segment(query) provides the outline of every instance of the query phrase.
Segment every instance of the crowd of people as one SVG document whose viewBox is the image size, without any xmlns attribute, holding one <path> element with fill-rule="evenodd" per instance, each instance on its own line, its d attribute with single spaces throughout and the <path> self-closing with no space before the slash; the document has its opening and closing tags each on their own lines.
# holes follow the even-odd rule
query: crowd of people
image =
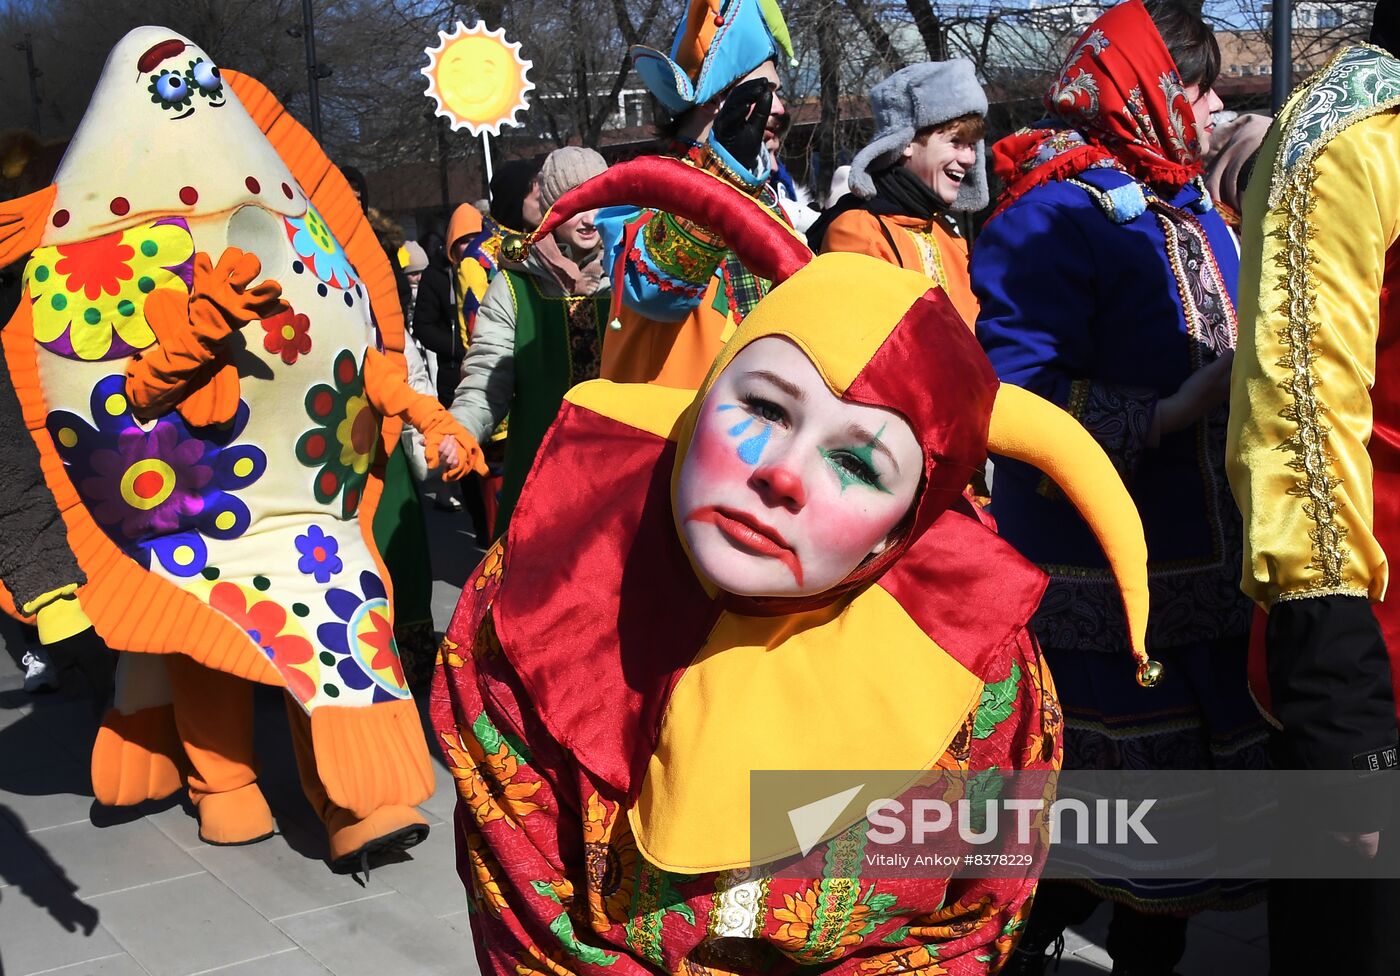
<svg viewBox="0 0 1400 976">
<path fill-rule="evenodd" d="M 988 96 L 966 59 L 902 67 L 869 92 L 875 131 L 831 193 L 808 194 L 782 165 L 789 31 L 769 0 L 689 0 L 669 51 L 633 48 L 635 70 L 664 113 L 657 153 L 613 165 L 575 145 L 498 169 L 490 200 L 458 206 L 442 234 L 404 242 L 371 210 L 363 176 L 333 167 L 255 80 L 197 70 L 207 55 L 170 32 L 144 27 L 119 44 L 53 188 L 0 206 L 0 264 L 28 256 L 20 311 L 4 333 L 0 565 L 6 596 L 61 659 L 90 628 L 119 655 L 120 681 L 93 755 L 98 800 L 126 804 L 187 789 L 208 843 L 252 843 L 272 832 L 251 753 L 251 683 L 285 686 L 301 777 L 340 870 L 427 835 L 415 806 L 432 783 L 411 694 L 428 695 L 433 737 L 461 793 L 454 828 L 481 970 L 492 973 L 1043 973 L 1060 955 L 1065 930 L 1111 902 L 1107 950 L 1120 976 L 1169 976 L 1185 956 L 1192 915 L 1268 903 L 1272 973 L 1314 972 L 1323 939 L 1330 972 L 1400 973 L 1400 880 L 1355 880 L 1363 865 L 1395 864 L 1399 619 L 1386 602 L 1388 544 L 1400 540 L 1398 420 L 1388 384 L 1400 234 L 1400 4 L 1377 4 L 1371 43 L 1346 46 L 1272 118 L 1221 114 L 1219 45 L 1195 3 L 1125 0 L 1087 26 L 1044 96 L 1045 119 L 987 145 Z M 815 848 L 758 850 L 746 813 L 755 770 L 1354 770 L 1328 816 L 1295 825 L 1286 842 L 1333 858 L 1336 880 L 1123 877 L 1040 881 L 1038 861 L 1016 876 L 865 876 L 861 809 L 838 815 Z M 91 154 L 105 119 L 185 105 L 192 85 L 213 104 L 242 104 L 232 127 L 187 134 L 229 149 L 230 199 L 133 207 L 126 171 Z M 470 518 L 484 555 L 437 646 L 420 494 Z M 137 298 L 89 284 L 90 326 L 114 322 L 99 349 L 73 318 L 93 253 L 117 240 L 146 271 Z M 169 151 L 155 140 L 130 154 L 132 174 Z M 29 688 L 53 681 L 43 650 L 33 650 Z M 133 97 L 123 71 L 153 78 Z"/>
</svg>

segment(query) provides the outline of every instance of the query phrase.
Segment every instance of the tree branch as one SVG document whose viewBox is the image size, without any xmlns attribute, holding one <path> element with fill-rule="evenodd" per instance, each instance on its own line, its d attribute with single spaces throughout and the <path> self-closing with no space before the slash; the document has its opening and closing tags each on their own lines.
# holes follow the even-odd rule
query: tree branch
<svg viewBox="0 0 1400 976">
<path fill-rule="evenodd" d="M 912 17 L 931 60 L 942 61 L 947 59 L 946 45 L 941 20 L 932 7 L 930 0 L 905 0 L 905 5 Z"/>
<path fill-rule="evenodd" d="M 905 62 L 893 45 L 888 33 L 878 21 L 864 0 L 843 0 L 844 5 L 853 16 L 861 29 L 865 34 L 887 70 L 892 72 L 905 66 Z"/>
<path fill-rule="evenodd" d="M 595 114 L 588 116 L 584 136 L 584 144 L 596 148 L 601 136 L 603 126 L 617 107 L 617 101 L 623 90 L 631 70 L 630 53 L 624 52 L 610 88 L 608 99 Z M 644 41 L 650 33 L 653 24 L 660 10 L 662 0 L 651 0 L 644 14 L 640 26 L 633 26 L 625 6 L 625 0 L 613 0 L 613 7 L 616 14 L 619 28 L 629 48 Z"/>
<path fill-rule="evenodd" d="M 820 94 L 820 116 L 816 131 L 816 141 L 818 168 L 822 181 L 829 183 L 835 168 L 837 131 L 840 124 L 840 52 L 837 44 L 838 26 L 832 5 L 824 3 L 819 10 L 816 33 L 819 60 Z"/>
<path fill-rule="evenodd" d="M 638 31 L 632 22 L 626 8 L 626 0 L 612 0 L 612 5 L 619 28 L 627 45 L 630 46 L 637 43 Z"/>
</svg>

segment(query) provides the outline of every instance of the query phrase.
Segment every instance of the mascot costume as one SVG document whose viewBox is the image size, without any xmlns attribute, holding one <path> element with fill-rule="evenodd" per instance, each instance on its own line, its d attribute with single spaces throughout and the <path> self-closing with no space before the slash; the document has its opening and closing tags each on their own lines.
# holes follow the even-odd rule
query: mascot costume
<svg viewBox="0 0 1400 976">
<path fill-rule="evenodd" d="M 103 640 L 121 653 L 115 704 L 104 720 L 91 761 L 95 796 L 106 804 L 133 804 L 187 787 L 208 843 L 248 843 L 270 835 L 274 824 L 258 786 L 252 752 L 252 682 L 284 687 L 303 788 L 327 828 L 332 862 L 344 870 L 378 848 L 409 846 L 426 836 L 427 824 L 414 808 L 434 787 L 427 749 L 392 636 L 390 583 L 369 531 L 382 486 L 378 474 L 405 421 L 424 432 L 429 460 L 455 478 L 482 463 L 474 440 L 433 400 L 407 385 L 402 320 L 390 267 L 344 178 L 309 135 L 259 82 L 218 68 L 200 47 L 164 28 L 132 30 L 113 50 L 52 187 L 0 205 L 0 264 L 29 256 L 20 308 L 4 332 L 5 351 L 25 418 L 87 582 L 77 596 Z"/>
</svg>

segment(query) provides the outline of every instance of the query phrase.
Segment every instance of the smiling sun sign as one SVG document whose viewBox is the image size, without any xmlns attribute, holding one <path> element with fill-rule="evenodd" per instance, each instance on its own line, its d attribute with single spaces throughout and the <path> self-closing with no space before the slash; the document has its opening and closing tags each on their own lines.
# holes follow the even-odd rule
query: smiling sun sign
<svg viewBox="0 0 1400 976">
<path fill-rule="evenodd" d="M 459 22 L 452 33 L 439 32 L 439 45 L 425 50 L 430 63 L 420 71 L 430 81 L 425 93 L 436 102 L 438 115 L 448 119 L 454 131 L 465 126 L 474 136 L 486 132 L 497 136 L 502 124 L 517 125 L 516 113 L 529 108 L 524 96 L 536 86 L 526 76 L 533 63 L 520 57 L 520 44 L 507 41 L 502 30 L 489 31 L 479 22 L 470 28 Z"/>
</svg>

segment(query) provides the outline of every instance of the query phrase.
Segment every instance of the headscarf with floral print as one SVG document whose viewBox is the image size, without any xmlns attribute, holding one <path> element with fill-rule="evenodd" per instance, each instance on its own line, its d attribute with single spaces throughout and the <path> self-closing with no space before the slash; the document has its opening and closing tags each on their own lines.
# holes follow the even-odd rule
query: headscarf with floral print
<svg viewBox="0 0 1400 976">
<path fill-rule="evenodd" d="M 1097 167 L 1119 168 L 1147 184 L 1176 191 L 1202 172 L 1203 165 L 1190 102 L 1172 57 L 1141 0 L 1128 0 L 1099 17 L 1077 42 L 1043 101 L 1051 117 L 1001 140 L 993 146 L 994 170 L 1006 186 L 995 214 L 1038 185 Z"/>
</svg>

